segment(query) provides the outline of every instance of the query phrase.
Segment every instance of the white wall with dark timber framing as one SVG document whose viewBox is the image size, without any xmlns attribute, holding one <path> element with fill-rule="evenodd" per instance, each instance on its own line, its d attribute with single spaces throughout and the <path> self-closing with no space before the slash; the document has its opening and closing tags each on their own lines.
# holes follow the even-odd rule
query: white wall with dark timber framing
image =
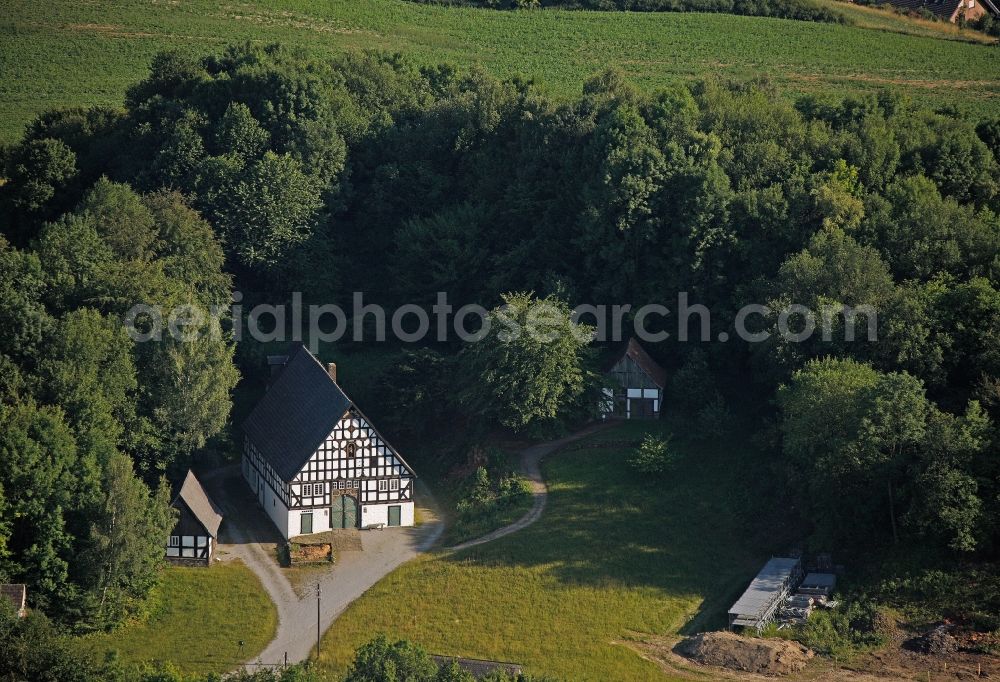
<svg viewBox="0 0 1000 682">
<path fill-rule="evenodd" d="M 256 499 L 258 504 L 268 515 L 287 540 L 288 536 L 289 515 L 287 486 L 262 457 L 248 437 L 245 437 L 243 458 L 242 465 L 244 477 Z"/>
<path fill-rule="evenodd" d="M 377 524 L 408 526 L 413 526 L 415 522 L 414 515 L 414 502 L 403 502 L 396 504 L 379 504 L 365 505 L 362 509 L 362 526 Z M 397 519 L 391 512 L 393 507 L 398 507 L 398 524 L 393 522 Z"/>
<path fill-rule="evenodd" d="M 626 399 L 625 406 L 627 418 L 631 418 L 633 410 L 633 401 L 644 399 L 653 400 L 653 414 L 658 415 L 660 410 L 660 390 L 656 388 L 628 388 L 626 391 Z"/>
<path fill-rule="evenodd" d="M 599 408 L 601 414 L 608 415 L 612 414 L 630 419 L 637 416 L 650 417 L 658 417 L 662 408 L 663 392 L 649 375 L 630 357 L 624 356 L 606 373 L 616 382 L 614 388 L 605 388 Z"/>
<path fill-rule="evenodd" d="M 313 533 L 327 531 L 334 527 L 332 506 L 342 496 L 350 497 L 358 504 L 357 525 L 363 527 L 374 524 L 412 526 L 414 522 L 413 493 L 415 474 L 361 413 L 352 405 L 291 481 L 282 481 L 247 437 L 244 444 L 243 471 L 244 477 L 262 505 L 286 539 L 303 533 L 302 514 L 310 514 Z"/>
<path fill-rule="evenodd" d="M 169 535 L 166 551 L 166 558 L 190 558 L 209 559 L 214 551 L 214 541 L 212 537 L 207 535 Z"/>
</svg>

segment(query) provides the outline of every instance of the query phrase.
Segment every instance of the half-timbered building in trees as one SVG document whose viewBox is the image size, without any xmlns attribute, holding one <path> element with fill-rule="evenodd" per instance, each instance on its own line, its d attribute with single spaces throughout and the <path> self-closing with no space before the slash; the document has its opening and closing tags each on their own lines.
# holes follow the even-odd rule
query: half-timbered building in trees
<svg viewBox="0 0 1000 682">
<path fill-rule="evenodd" d="M 260 504 L 285 538 L 324 531 L 377 525 L 410 526 L 414 523 L 413 488 L 416 474 L 346 395 L 336 382 L 336 365 L 323 366 L 304 346 L 299 346 L 286 358 L 269 358 L 273 373 L 269 388 L 244 423 L 243 475 Z"/>
<path fill-rule="evenodd" d="M 18 618 L 24 618 L 28 613 L 26 597 L 27 593 L 27 588 L 26 584 L 0 584 L 0 601 L 5 601 L 9 602 Z"/>
<path fill-rule="evenodd" d="M 177 512 L 177 521 L 168 538 L 165 557 L 172 563 L 188 565 L 209 565 L 215 550 L 219 527 L 223 517 L 221 511 L 208 496 L 193 472 L 189 471 L 171 505 Z"/>
<path fill-rule="evenodd" d="M 615 416 L 627 418 L 654 418 L 659 417 L 662 407 L 667 378 L 667 373 L 642 347 L 633 337 L 628 342 L 621 353 L 614 356 L 605 368 L 605 375 L 612 387 L 604 389 L 605 398 L 601 406 L 601 412 L 606 416 Z"/>
</svg>

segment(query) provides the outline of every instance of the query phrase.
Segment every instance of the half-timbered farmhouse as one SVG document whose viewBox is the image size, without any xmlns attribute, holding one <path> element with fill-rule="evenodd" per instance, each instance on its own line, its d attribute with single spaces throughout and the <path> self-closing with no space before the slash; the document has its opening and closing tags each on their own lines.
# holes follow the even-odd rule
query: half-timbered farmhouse
<svg viewBox="0 0 1000 682">
<path fill-rule="evenodd" d="M 289 356 L 268 358 L 274 375 L 269 388 L 244 423 L 243 475 L 258 501 L 285 538 L 330 530 L 381 525 L 410 527 L 414 522 L 413 489 L 416 474 L 345 394 L 336 382 L 336 364 L 324 366 L 303 346 L 298 346 Z"/>
<path fill-rule="evenodd" d="M 166 558 L 172 563 L 188 565 L 208 565 L 211 561 L 216 545 L 219 527 L 223 517 L 221 511 L 208 496 L 194 473 L 189 470 L 171 506 L 178 511 L 177 521 L 169 536 L 166 549 Z"/>
<path fill-rule="evenodd" d="M 648 354 L 633 337 L 628 342 L 622 352 L 614 357 L 610 363 L 605 366 L 605 375 L 613 387 L 604 389 L 605 397 L 600 409 L 606 416 L 615 416 L 627 418 L 656 418 L 660 415 L 666 384 L 666 371 L 654 360 Z"/>
</svg>

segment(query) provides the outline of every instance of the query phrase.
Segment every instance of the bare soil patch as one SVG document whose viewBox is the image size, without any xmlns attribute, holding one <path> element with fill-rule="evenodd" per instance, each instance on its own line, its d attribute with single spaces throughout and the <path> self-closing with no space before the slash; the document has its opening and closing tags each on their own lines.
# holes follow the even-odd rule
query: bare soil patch
<svg viewBox="0 0 1000 682">
<path fill-rule="evenodd" d="M 862 655 L 847 666 L 856 671 L 911 679 L 939 681 L 993 679 L 1000 677 L 1000 656 L 986 652 L 1000 650 L 1000 639 L 995 634 L 979 632 L 945 623 L 922 633 L 909 632 L 909 636 L 880 650 Z"/>
<path fill-rule="evenodd" d="M 812 651 L 798 643 L 780 639 L 747 638 L 728 632 L 709 632 L 692 636 L 681 641 L 675 648 L 676 652 L 701 664 L 721 667 L 733 670 L 763 675 L 786 675 L 803 670 L 814 655 Z"/>
<path fill-rule="evenodd" d="M 715 680 L 725 680 L 747 682 L 762 682 L 775 679 L 779 676 L 736 670 L 699 662 L 679 653 L 679 638 L 654 636 L 632 633 L 633 638 L 619 643 L 632 649 L 645 658 L 655 663 L 672 679 L 686 679 L 694 681 Z M 835 662 L 817 656 L 808 660 L 806 667 L 780 678 L 792 682 L 894 682 L 908 678 L 880 675 L 839 667 Z"/>
<path fill-rule="evenodd" d="M 306 535 L 295 536 L 288 542 L 304 545 L 330 545 L 335 552 L 354 551 L 362 551 L 362 544 L 360 531 L 353 529 L 345 529 L 343 530 L 327 531 Z"/>
</svg>

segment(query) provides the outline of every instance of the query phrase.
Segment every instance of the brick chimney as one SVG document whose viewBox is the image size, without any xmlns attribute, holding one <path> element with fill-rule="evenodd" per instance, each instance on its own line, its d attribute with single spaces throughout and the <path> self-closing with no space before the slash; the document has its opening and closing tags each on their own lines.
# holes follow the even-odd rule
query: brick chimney
<svg viewBox="0 0 1000 682">
<path fill-rule="evenodd" d="M 329 375 L 332 380 L 336 383 L 337 379 L 337 365 L 333 362 L 329 362 L 327 365 L 327 370 Z"/>
</svg>

